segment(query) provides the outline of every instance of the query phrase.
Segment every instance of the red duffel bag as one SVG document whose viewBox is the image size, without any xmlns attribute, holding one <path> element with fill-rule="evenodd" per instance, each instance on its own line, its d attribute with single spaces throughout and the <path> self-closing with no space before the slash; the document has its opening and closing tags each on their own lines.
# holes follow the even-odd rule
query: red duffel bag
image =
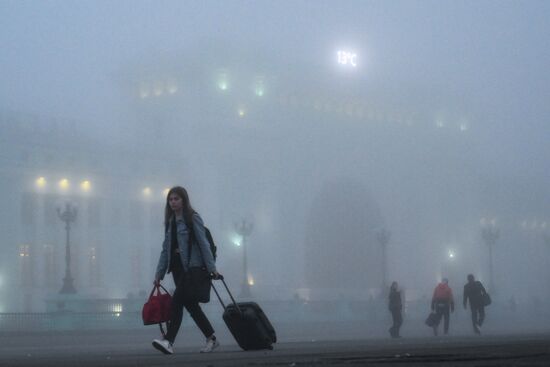
<svg viewBox="0 0 550 367">
<path fill-rule="evenodd" d="M 161 332 L 165 334 L 161 323 L 170 321 L 171 315 L 171 309 L 172 297 L 164 287 L 160 285 L 155 285 L 150 294 L 148 301 L 144 305 L 142 311 L 142 317 L 144 325 L 160 324 Z M 164 290 L 164 294 L 161 293 L 160 288 Z"/>
</svg>

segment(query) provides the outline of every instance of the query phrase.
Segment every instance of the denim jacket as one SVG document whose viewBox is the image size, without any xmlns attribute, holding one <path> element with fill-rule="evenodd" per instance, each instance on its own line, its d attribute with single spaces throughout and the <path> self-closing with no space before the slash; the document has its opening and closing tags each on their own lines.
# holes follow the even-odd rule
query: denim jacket
<svg viewBox="0 0 550 367">
<path fill-rule="evenodd" d="M 178 244 L 179 254 L 183 265 L 184 271 L 188 271 L 190 267 L 199 267 L 206 266 L 208 272 L 215 272 L 216 268 L 215 261 L 210 249 L 210 245 L 206 237 L 203 221 L 199 215 L 195 213 L 192 218 L 194 228 L 194 232 L 196 240 L 193 240 L 190 259 L 188 259 L 188 244 L 190 233 L 189 229 L 183 219 L 176 219 L 176 223 Z M 171 231 L 172 221 L 170 221 L 164 239 L 161 252 L 156 270 L 156 278 L 162 280 L 169 268 L 171 252 Z"/>
</svg>

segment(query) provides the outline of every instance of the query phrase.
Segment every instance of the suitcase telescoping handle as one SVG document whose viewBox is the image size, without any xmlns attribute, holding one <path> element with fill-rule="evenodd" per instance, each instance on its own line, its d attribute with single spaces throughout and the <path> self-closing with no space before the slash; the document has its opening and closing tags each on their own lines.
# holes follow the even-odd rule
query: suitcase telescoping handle
<svg viewBox="0 0 550 367">
<path fill-rule="evenodd" d="M 242 311 L 235 300 L 226 283 L 223 276 L 221 274 L 218 279 L 221 280 L 234 305 L 235 307 L 241 315 L 242 316 L 243 315 Z M 214 291 L 224 310 L 226 309 L 226 307 L 217 290 L 215 286 L 214 287 L 214 282 L 211 281 L 211 284 Z"/>
</svg>

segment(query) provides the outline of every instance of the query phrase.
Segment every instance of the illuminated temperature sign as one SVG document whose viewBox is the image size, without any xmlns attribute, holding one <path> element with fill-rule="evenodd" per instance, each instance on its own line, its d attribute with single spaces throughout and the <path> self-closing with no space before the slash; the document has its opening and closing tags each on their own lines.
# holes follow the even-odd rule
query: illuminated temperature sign
<svg viewBox="0 0 550 367">
<path fill-rule="evenodd" d="M 356 67 L 357 65 L 357 54 L 353 52 L 343 51 L 339 51 L 337 52 L 338 58 L 338 64 L 345 65 L 351 65 L 352 67 Z"/>
</svg>

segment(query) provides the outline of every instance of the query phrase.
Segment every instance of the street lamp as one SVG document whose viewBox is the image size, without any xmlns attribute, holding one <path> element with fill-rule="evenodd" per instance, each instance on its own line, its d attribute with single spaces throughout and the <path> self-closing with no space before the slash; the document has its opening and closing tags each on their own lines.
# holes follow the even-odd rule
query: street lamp
<svg viewBox="0 0 550 367">
<path fill-rule="evenodd" d="M 382 251 L 382 291 L 386 290 L 387 282 L 387 246 L 389 242 L 391 236 L 391 232 L 383 228 L 376 233 L 376 238 L 381 247 Z"/>
<path fill-rule="evenodd" d="M 481 234 L 482 238 L 487 246 L 489 251 L 489 266 L 490 278 L 489 289 L 495 294 L 494 284 L 493 261 L 493 247 L 496 243 L 500 236 L 500 232 L 496 225 L 496 219 L 489 220 L 482 218 L 480 222 L 481 224 Z"/>
<path fill-rule="evenodd" d="M 65 202 L 65 207 L 63 211 L 58 206 L 57 211 L 58 217 L 65 223 L 66 237 L 66 252 L 65 257 L 66 263 L 65 276 L 63 280 L 63 284 L 62 288 L 59 293 L 62 294 L 73 294 L 77 293 L 73 283 L 73 279 L 71 275 L 70 264 L 71 260 L 70 251 L 70 229 L 71 223 L 76 221 L 77 213 L 77 208 L 69 202 Z"/>
<path fill-rule="evenodd" d="M 248 275 L 247 256 L 247 252 L 246 239 L 252 232 L 253 228 L 253 224 L 242 219 L 241 223 L 235 223 L 234 226 L 236 231 L 241 237 L 241 243 L 243 258 L 243 277 L 242 290 L 241 297 L 250 297 L 250 285 Z"/>
</svg>

